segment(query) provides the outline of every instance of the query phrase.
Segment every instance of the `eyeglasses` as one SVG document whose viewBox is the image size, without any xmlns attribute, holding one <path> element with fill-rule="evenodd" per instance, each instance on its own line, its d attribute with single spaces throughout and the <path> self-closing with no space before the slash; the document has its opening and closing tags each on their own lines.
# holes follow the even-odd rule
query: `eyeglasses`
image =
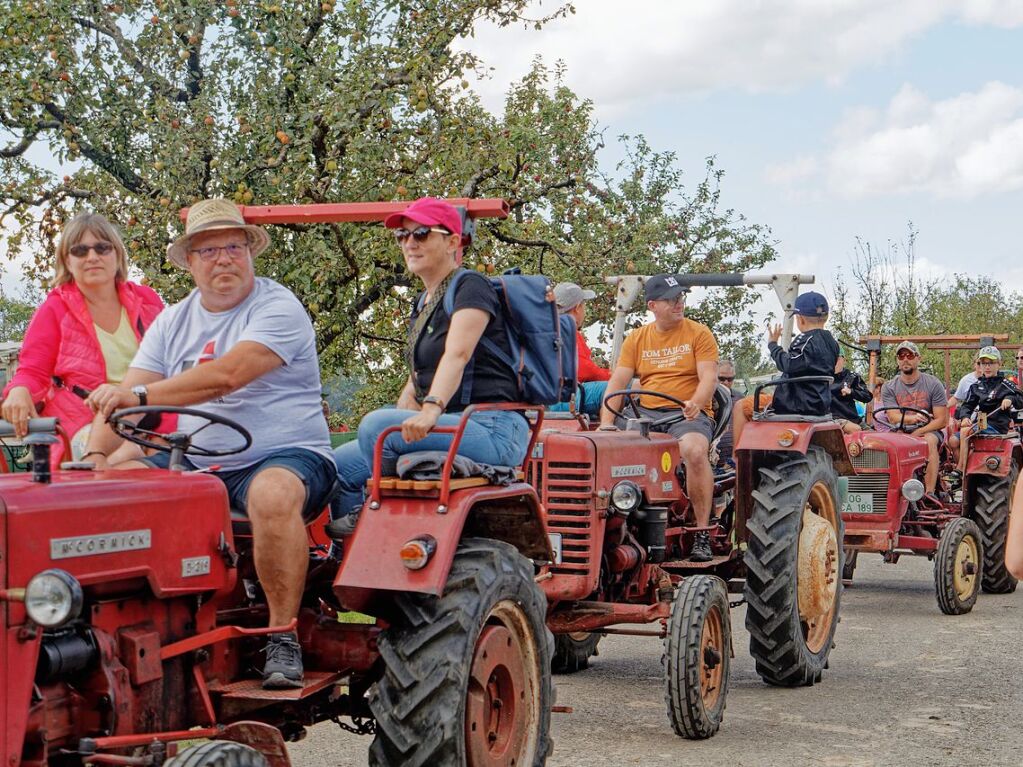
<svg viewBox="0 0 1023 767">
<path fill-rule="evenodd" d="M 411 235 L 417 243 L 421 243 L 425 241 L 432 232 L 441 233 L 447 235 L 453 234 L 445 228 L 422 226 L 412 230 L 400 228 L 394 230 L 394 237 L 398 243 L 403 243 Z"/>
<path fill-rule="evenodd" d="M 657 299 L 669 306 L 676 306 L 683 305 L 685 300 L 685 295 L 684 293 L 671 299 Z"/>
<path fill-rule="evenodd" d="M 897 354 L 897 359 L 901 360 L 904 359 L 912 359 L 918 356 L 908 351 L 906 352 L 901 352 Z"/>
<path fill-rule="evenodd" d="M 202 261 L 207 262 L 213 261 L 219 257 L 221 253 L 226 252 L 230 258 L 235 259 L 239 258 L 247 254 L 248 250 L 247 244 L 231 243 L 225 246 L 216 246 L 204 247 L 190 250 L 190 252 L 196 254 Z"/>
<path fill-rule="evenodd" d="M 999 364 L 998 360 L 987 359 L 983 359 L 979 361 L 981 365 L 992 365 Z"/>
<path fill-rule="evenodd" d="M 1014 358 L 1018 360 L 1023 360 L 1023 355 L 1018 355 Z"/>
<path fill-rule="evenodd" d="M 114 246 L 110 243 L 101 241 L 91 245 L 81 244 L 77 244 L 70 247 L 68 251 L 71 255 L 77 258 L 83 258 L 87 256 L 90 251 L 95 251 L 97 255 L 104 256 L 109 254 L 114 250 Z"/>
<path fill-rule="evenodd" d="M 718 376 L 719 382 L 725 383 L 729 383 L 735 381 L 735 376 Z"/>
</svg>

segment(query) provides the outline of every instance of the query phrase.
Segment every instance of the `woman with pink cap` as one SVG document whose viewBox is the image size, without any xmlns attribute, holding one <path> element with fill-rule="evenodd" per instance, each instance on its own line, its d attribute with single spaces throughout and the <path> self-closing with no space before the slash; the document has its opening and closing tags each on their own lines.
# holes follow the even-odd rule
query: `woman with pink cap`
<svg viewBox="0 0 1023 767">
<path fill-rule="evenodd" d="M 458 268 L 458 254 L 461 246 L 462 220 L 459 211 L 444 201 L 425 197 L 386 219 L 385 226 L 393 230 L 409 271 L 422 281 L 424 289 L 412 304 L 405 359 L 410 372 L 396 406 L 371 412 L 360 423 L 357 440 L 344 444 L 334 452 L 343 492 L 330 533 L 343 534 L 353 529 L 356 515 L 363 502 L 363 489 L 371 473 L 373 449 L 381 431 L 398 424 L 402 429 L 384 438 L 383 474 L 394 475 L 399 455 L 417 451 L 448 450 L 451 434 L 430 434 L 435 425 L 456 425 L 468 404 L 519 401 L 518 384 L 511 370 L 480 341 L 484 336 L 510 356 L 504 319 L 496 292 L 486 277 L 470 271 L 457 280 L 450 317 L 443 305 L 445 295 Z M 462 437 L 458 452 L 476 462 L 513 467 L 524 459 L 530 427 L 521 413 L 506 411 L 473 413 Z"/>
</svg>

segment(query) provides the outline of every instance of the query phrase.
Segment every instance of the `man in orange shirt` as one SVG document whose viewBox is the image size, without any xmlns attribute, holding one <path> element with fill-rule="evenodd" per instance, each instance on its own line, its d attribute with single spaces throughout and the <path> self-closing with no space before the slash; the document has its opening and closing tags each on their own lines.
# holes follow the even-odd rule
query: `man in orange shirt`
<svg viewBox="0 0 1023 767">
<path fill-rule="evenodd" d="M 641 396 L 637 407 L 639 415 L 659 419 L 678 413 L 679 420 L 656 429 L 678 438 L 682 462 L 686 467 L 687 489 L 698 527 L 709 527 L 712 506 L 713 476 L 709 458 L 709 447 L 714 427 L 711 404 L 717 381 L 718 347 L 710 328 L 684 317 L 686 288 L 677 275 L 659 274 L 646 281 L 647 309 L 654 315 L 654 321 L 634 331 L 625 339 L 617 365 L 608 383 L 608 391 L 624 390 L 635 376 L 639 376 L 639 388 L 668 394 L 684 402 L 686 407 L 681 411 L 667 400 Z M 689 559 L 698 562 L 713 559 L 708 532 L 702 531 L 696 534 Z M 605 407 L 601 414 L 601 429 L 613 428 L 614 416 Z"/>
</svg>

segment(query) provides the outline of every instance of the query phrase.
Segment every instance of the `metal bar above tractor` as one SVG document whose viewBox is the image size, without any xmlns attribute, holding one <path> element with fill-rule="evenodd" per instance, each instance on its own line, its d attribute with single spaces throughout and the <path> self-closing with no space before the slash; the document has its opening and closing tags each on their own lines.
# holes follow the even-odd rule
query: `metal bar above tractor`
<svg viewBox="0 0 1023 767">
<path fill-rule="evenodd" d="M 794 303 L 799 293 L 799 285 L 815 283 L 815 275 L 786 273 L 780 274 L 709 273 L 673 275 L 686 287 L 734 287 L 746 285 L 772 285 L 784 311 L 782 345 L 787 349 L 792 337 L 793 313 Z M 626 315 L 642 292 L 649 275 L 619 275 L 605 278 L 605 282 L 616 287 L 616 310 L 611 361 L 612 368 L 616 365 L 624 337 Z"/>
</svg>

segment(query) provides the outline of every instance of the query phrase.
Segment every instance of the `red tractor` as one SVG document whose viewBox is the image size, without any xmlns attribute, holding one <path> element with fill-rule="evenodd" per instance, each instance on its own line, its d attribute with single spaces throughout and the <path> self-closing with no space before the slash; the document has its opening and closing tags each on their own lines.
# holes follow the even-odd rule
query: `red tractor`
<svg viewBox="0 0 1023 767">
<path fill-rule="evenodd" d="M 965 439 L 961 449 L 967 451 L 965 472 L 960 476 L 950 455 L 945 454 L 936 497 L 926 496 L 921 479 L 927 464 L 927 447 L 897 426 L 891 431 L 864 431 L 847 436 L 848 450 L 857 473 L 848 479 L 848 496 L 843 512 L 847 557 L 843 577 L 851 581 L 859 552 L 880 552 L 885 562 L 894 563 L 906 555 L 925 556 L 933 560 L 936 596 L 941 612 L 952 615 L 970 612 L 981 589 L 993 593 L 1013 592 L 1017 583 L 1005 568 L 1004 554 L 1010 504 L 1023 457 L 1018 431 L 1003 435 L 977 435 Z M 875 413 L 890 410 L 919 413 L 929 417 L 927 411 L 910 408 L 880 408 Z"/>
<path fill-rule="evenodd" d="M 535 562 L 552 559 L 535 489 L 520 480 L 503 487 L 472 480 L 388 485 L 377 477 L 372 509 L 346 544 L 343 565 L 316 542 L 327 513 L 309 522 L 312 560 L 297 625 L 267 627 L 267 606 L 254 572 L 248 523 L 229 508 L 223 482 L 199 471 L 95 471 L 91 464 L 72 464 L 50 476 L 48 455 L 54 423 L 41 418 L 31 425 L 32 473 L 0 475 L 4 525 L 0 529 L 0 600 L 6 625 L 0 640 L 2 750 L 7 765 L 91 764 L 151 766 L 289 765 L 285 741 L 301 739 L 310 724 L 332 719 L 346 730 L 374 735 L 368 759 L 372 765 L 544 765 L 549 749 L 551 637 L 544 624 L 547 600 L 535 581 Z M 307 670 L 303 689 L 263 691 L 257 671 L 269 633 L 297 629 Z M 381 219 L 402 204 L 247 209 L 251 221 L 281 215 L 304 221 Z M 175 433 L 158 443 L 136 433 L 129 417 L 160 408 L 134 408 L 115 414 L 111 423 L 128 439 L 172 452 L 172 466 L 192 450 L 191 434 Z M 504 214 L 502 201 L 462 201 L 471 216 Z M 241 426 L 191 410 L 238 432 L 238 451 L 249 441 Z M 181 741 L 209 740 L 180 750 Z"/>
<path fill-rule="evenodd" d="M 554 670 L 568 672 L 585 668 L 603 633 L 646 634 L 663 638 L 667 712 L 676 734 L 703 739 L 717 732 L 724 711 L 731 646 L 727 581 L 743 578 L 751 652 L 764 681 L 786 686 L 816 684 L 827 664 L 838 619 L 842 557 L 838 473 L 852 473 L 839 426 L 829 418 L 796 418 L 771 415 L 768 411 L 747 426 L 736 449 L 737 468 L 716 475 L 714 493 L 715 516 L 709 529 L 696 526 L 685 490 L 685 476 L 676 439 L 651 430 L 649 420 L 626 417 L 622 432 L 595 431 L 585 415 L 549 413 L 530 462 L 528 479 L 538 491 L 556 560 L 540 577 L 551 608 L 547 626 L 555 633 Z M 789 309 L 802 283 L 813 279 L 796 275 L 684 275 L 679 279 L 694 285 L 775 284 Z M 624 332 L 624 316 L 642 289 L 643 276 L 609 278 L 618 288 L 615 354 Z M 715 559 L 704 564 L 686 560 L 696 532 L 710 532 Z M 719 385 L 715 400 L 715 443 L 729 423 L 732 397 Z M 679 401 L 657 392 L 608 392 L 608 396 L 656 395 L 677 406 Z M 653 630 L 614 628 L 617 624 L 659 623 Z"/>
</svg>

